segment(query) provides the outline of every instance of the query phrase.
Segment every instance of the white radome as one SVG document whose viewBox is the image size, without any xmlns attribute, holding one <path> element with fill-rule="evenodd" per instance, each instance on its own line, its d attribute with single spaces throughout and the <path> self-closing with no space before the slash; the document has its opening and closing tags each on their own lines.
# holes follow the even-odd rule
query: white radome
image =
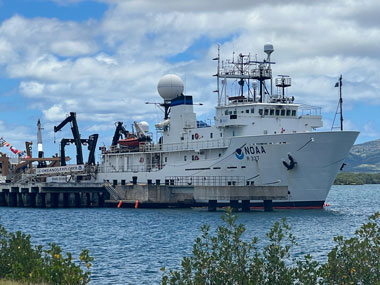
<svg viewBox="0 0 380 285">
<path fill-rule="evenodd" d="M 272 52 L 273 54 L 274 49 L 273 45 L 270 43 L 268 43 L 264 45 L 264 52 L 268 54 L 269 56 Z"/>
<path fill-rule="evenodd" d="M 139 122 L 139 125 L 144 132 L 149 132 L 149 126 L 148 122 L 144 121 L 140 121 L 142 122 Z"/>
<path fill-rule="evenodd" d="M 160 79 L 158 83 L 157 88 L 159 94 L 165 101 L 169 101 L 172 100 L 177 97 L 182 95 L 184 90 L 184 84 L 181 78 L 178 76 L 174 74 L 167 74 Z"/>
</svg>

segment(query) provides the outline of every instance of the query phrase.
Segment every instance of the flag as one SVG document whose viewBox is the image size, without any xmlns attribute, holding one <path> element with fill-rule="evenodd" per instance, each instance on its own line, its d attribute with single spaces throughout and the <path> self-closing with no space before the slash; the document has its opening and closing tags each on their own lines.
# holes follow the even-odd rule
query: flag
<svg viewBox="0 0 380 285">
<path fill-rule="evenodd" d="M 339 87 L 339 82 L 336 82 L 335 87 Z"/>
</svg>

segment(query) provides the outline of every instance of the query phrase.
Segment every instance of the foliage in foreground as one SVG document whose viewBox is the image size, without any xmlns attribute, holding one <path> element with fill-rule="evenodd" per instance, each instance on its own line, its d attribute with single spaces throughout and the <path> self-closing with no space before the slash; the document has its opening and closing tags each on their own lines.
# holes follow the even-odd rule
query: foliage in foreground
<svg viewBox="0 0 380 285">
<path fill-rule="evenodd" d="M 215 235 L 210 235 L 210 226 L 204 225 L 201 229 L 203 235 L 195 240 L 191 257 L 183 257 L 180 269 L 167 271 L 163 268 L 162 284 L 380 284 L 380 227 L 379 223 L 380 213 L 375 214 L 369 218 L 369 222 L 356 231 L 354 237 L 347 239 L 341 236 L 335 237 L 336 246 L 328 253 L 328 261 L 323 264 L 313 260 L 311 256 L 307 255 L 302 258 L 292 258 L 290 250 L 296 243 L 284 218 L 281 222 L 276 222 L 267 235 L 269 242 L 263 249 L 259 250 L 257 246 L 258 239 L 256 237 L 247 242 L 241 238 L 246 228 L 241 224 L 236 223 L 237 218 L 229 209 L 222 218 L 225 224 L 217 228 Z"/>
<path fill-rule="evenodd" d="M 74 261 L 72 254 L 68 252 L 63 257 L 62 249 L 57 245 L 53 243 L 49 244 L 49 248 L 44 250 L 42 246 L 32 246 L 29 235 L 24 234 L 19 231 L 15 233 L 8 233 L 3 226 L 0 225 L 0 280 L 10 280 L 23 282 L 30 284 L 85 284 L 89 283 L 91 274 L 89 270 L 92 264 L 93 258 L 89 256 L 88 250 L 83 250 L 80 254 L 78 266 Z"/>
</svg>

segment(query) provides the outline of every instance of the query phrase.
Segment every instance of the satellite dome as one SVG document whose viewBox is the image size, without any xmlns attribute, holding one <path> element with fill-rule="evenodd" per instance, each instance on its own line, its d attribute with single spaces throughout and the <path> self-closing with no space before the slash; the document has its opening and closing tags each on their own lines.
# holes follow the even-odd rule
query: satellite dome
<svg viewBox="0 0 380 285">
<path fill-rule="evenodd" d="M 165 101 L 169 101 L 183 94 L 184 89 L 184 85 L 182 80 L 181 79 L 181 78 L 176 75 L 172 74 L 167 74 L 160 79 L 157 86 L 157 91 L 158 89 L 159 94 Z"/>
<path fill-rule="evenodd" d="M 274 50 L 274 48 L 272 44 L 268 43 L 264 45 L 264 52 L 268 54 L 269 56 Z"/>
<path fill-rule="evenodd" d="M 148 122 L 144 121 L 140 121 L 142 122 L 139 122 L 139 125 L 144 132 L 149 132 L 149 126 Z"/>
</svg>

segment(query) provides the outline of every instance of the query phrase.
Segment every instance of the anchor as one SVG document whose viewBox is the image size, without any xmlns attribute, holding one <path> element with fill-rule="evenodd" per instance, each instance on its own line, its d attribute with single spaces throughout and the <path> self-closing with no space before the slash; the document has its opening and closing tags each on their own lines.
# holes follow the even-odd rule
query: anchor
<svg viewBox="0 0 380 285">
<path fill-rule="evenodd" d="M 288 162 L 284 160 L 282 161 L 283 165 L 288 169 L 286 170 L 290 170 L 294 168 L 297 163 L 298 162 L 295 162 L 293 157 L 289 154 L 291 153 L 288 153 L 289 163 Z"/>
</svg>

